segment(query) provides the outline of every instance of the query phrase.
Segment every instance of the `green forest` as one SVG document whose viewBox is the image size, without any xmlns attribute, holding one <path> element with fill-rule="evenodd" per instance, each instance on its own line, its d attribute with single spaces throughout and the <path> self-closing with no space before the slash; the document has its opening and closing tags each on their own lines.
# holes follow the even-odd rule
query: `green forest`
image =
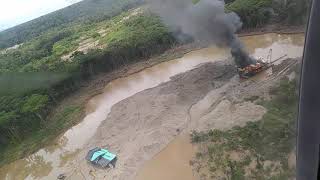
<svg viewBox="0 0 320 180">
<path fill-rule="evenodd" d="M 102 20 L 108 19 L 122 12 L 138 5 L 142 3 L 142 0 L 85 0 L 80 2 L 63 9 L 54 12 L 36 19 L 17 26 L 4 31 L 0 33 L 0 49 L 10 47 L 14 45 L 22 43 L 38 36 L 52 29 L 56 29 L 58 30 L 64 27 L 70 26 L 70 24 L 98 22 Z"/>
<path fill-rule="evenodd" d="M 143 1 L 139 0 L 85 0 L 71 6 L 1 32 L 0 33 L 0 162 L 4 161 L 4 156 L 14 148 L 20 146 L 19 150 L 24 149 L 20 154 L 33 146 L 21 146 L 25 140 L 32 138 L 42 141 L 47 136 L 56 134 L 65 126 L 72 126 L 67 121 L 73 112 L 81 111 L 81 107 L 72 107 L 66 108 L 63 115 L 55 119 L 56 122 L 48 122 L 48 116 L 61 100 L 80 88 L 82 82 L 87 80 L 102 72 L 109 72 L 127 64 L 142 60 L 154 55 L 159 54 L 179 43 L 175 38 L 169 28 L 163 23 L 159 17 L 149 11 Z M 307 4 L 300 0 L 227 0 L 226 5 L 226 11 L 233 11 L 240 16 L 244 24 L 244 28 L 250 28 L 261 27 L 272 22 L 282 22 L 289 25 L 302 25 L 306 20 Z"/>
</svg>

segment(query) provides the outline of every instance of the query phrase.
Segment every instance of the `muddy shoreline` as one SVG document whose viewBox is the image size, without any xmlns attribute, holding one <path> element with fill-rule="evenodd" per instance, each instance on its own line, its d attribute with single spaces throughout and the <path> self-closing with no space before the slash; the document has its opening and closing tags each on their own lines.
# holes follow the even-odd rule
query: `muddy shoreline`
<svg viewBox="0 0 320 180">
<path fill-rule="evenodd" d="M 103 88 L 110 82 L 116 79 L 126 77 L 139 72 L 163 62 L 169 61 L 183 56 L 183 55 L 195 50 L 200 49 L 204 47 L 194 43 L 190 44 L 187 44 L 174 47 L 166 51 L 162 55 L 158 55 L 154 57 L 127 65 L 116 70 L 111 72 L 98 74 L 98 75 L 89 80 L 82 82 L 81 88 L 69 96 L 63 99 L 57 106 L 48 116 L 48 121 L 52 121 L 53 114 L 58 114 L 62 112 L 66 106 L 77 106 L 82 107 L 83 110 L 76 120 L 72 120 L 72 126 L 78 124 L 86 115 L 86 105 L 91 98 L 96 96 L 102 93 Z M 301 34 L 305 32 L 300 26 L 298 30 L 292 30 L 288 27 L 280 30 L 275 29 L 268 31 L 244 31 L 239 33 L 238 36 L 242 37 L 274 33 L 279 34 Z M 49 138 L 48 142 L 44 142 L 42 146 L 46 146 L 54 139 L 58 137 L 71 127 L 69 125 L 55 137 Z M 27 154 L 27 155 L 31 154 L 37 151 L 37 149 Z"/>
<path fill-rule="evenodd" d="M 112 107 L 111 111 L 106 120 L 103 121 L 92 140 L 82 151 L 80 157 L 84 156 L 88 150 L 96 146 L 105 147 L 114 152 L 120 157 L 116 168 L 108 171 L 95 169 L 83 162 L 81 158 L 76 163 L 83 173 L 85 177 L 90 178 L 89 172 L 94 172 L 96 178 L 128 180 L 129 179 L 134 179 L 139 169 L 148 161 L 165 148 L 181 133 L 189 133 L 193 130 L 204 131 L 214 128 L 222 130 L 229 129 L 235 126 L 243 126 L 249 121 L 256 121 L 260 120 L 266 111 L 262 106 L 244 100 L 254 95 L 267 99 L 269 89 L 275 85 L 287 73 L 275 68 L 274 75 L 270 76 L 266 74 L 257 77 L 257 79 L 240 82 L 233 66 L 228 59 L 211 63 L 207 63 L 187 72 L 172 77 L 170 81 L 153 88 L 145 90 L 119 102 Z M 285 67 L 290 66 L 297 60 L 292 60 L 288 59 L 278 66 Z"/>
<path fill-rule="evenodd" d="M 286 35 L 291 34 L 301 34 L 305 33 L 305 26 L 285 26 L 277 24 L 269 24 L 271 25 L 267 25 L 264 27 L 259 28 L 247 29 L 241 30 L 238 34 L 239 37 L 251 36 L 258 35 L 273 33 Z"/>
<path fill-rule="evenodd" d="M 225 95 L 219 96 L 226 90 L 221 88 L 226 82 L 213 82 L 215 88 L 221 89 L 218 91 L 212 92 L 211 88 L 204 88 L 201 86 L 209 87 L 210 78 L 205 69 L 194 74 L 192 78 L 200 78 L 199 80 L 193 79 L 182 83 L 179 79 L 183 79 L 190 76 L 190 68 L 199 67 L 193 71 L 199 70 L 201 63 L 212 62 L 225 59 L 221 56 L 215 56 L 220 50 L 213 48 L 206 48 L 196 51 L 192 51 L 200 47 L 195 45 L 186 45 L 183 47 L 179 47 L 169 50 L 165 54 L 146 61 L 142 61 L 132 64 L 113 72 L 98 75 L 96 79 L 88 82 L 77 92 L 70 97 L 64 100 L 64 105 L 69 104 L 73 105 L 76 104 L 87 107 L 89 102 L 93 98 L 98 100 L 109 85 L 113 86 L 117 89 L 120 80 L 125 82 L 121 85 L 125 89 L 119 89 L 124 93 L 132 88 L 136 88 L 135 85 L 140 86 L 142 82 L 151 80 L 150 77 L 161 76 L 164 72 L 167 77 L 172 77 L 170 82 L 167 78 L 161 80 L 161 82 L 167 82 L 157 87 L 152 85 L 150 88 L 128 96 L 129 98 L 124 99 L 114 105 L 107 119 L 103 121 L 91 143 L 85 147 L 80 149 L 83 156 L 92 146 L 100 145 L 108 147 L 113 144 L 112 148 L 116 147 L 115 152 L 120 151 L 121 157 L 124 161 L 118 170 L 115 170 L 112 178 L 120 179 L 123 177 L 125 180 L 129 174 L 136 173 L 147 160 L 149 160 L 162 149 L 164 149 L 178 134 L 202 127 L 198 125 L 206 123 L 189 123 L 198 118 L 201 122 L 207 122 L 213 111 L 212 107 L 219 107 L 213 109 L 217 110 L 229 107 L 237 113 L 237 109 L 247 110 L 240 106 L 234 106 L 233 103 L 239 98 L 232 98 L 225 102 Z M 265 38 L 266 42 L 262 41 L 258 41 L 258 51 L 256 52 L 256 39 L 249 37 L 243 39 L 250 52 L 255 56 L 267 53 L 273 40 L 278 42 L 273 48 L 278 49 L 291 49 L 290 52 L 295 58 L 297 53 L 297 47 L 301 46 L 301 36 L 284 36 L 281 38 L 275 34 L 261 36 L 260 40 Z M 150 133 L 160 127 L 165 128 L 169 128 L 169 131 L 164 129 L 156 132 L 162 134 L 159 143 L 148 145 L 142 150 L 150 152 L 145 155 L 142 161 L 131 160 L 132 156 L 125 149 L 131 149 L 139 155 L 140 146 L 128 147 L 133 145 L 135 141 L 142 143 L 147 142 L 138 138 Z M 97 171 L 88 169 L 90 166 L 84 162 L 81 154 L 76 161 L 69 162 L 81 166 L 79 172 L 83 172 L 88 179 L 92 178 L 90 174 L 95 173 L 102 178 L 105 172 L 101 173 Z M 156 123 L 152 128 L 147 127 L 143 129 L 149 132 L 141 132 L 136 136 L 131 136 L 131 133 L 138 133 L 134 131 L 135 123 L 141 121 L 142 117 Z M 69 172 L 70 168 L 58 168 L 58 173 L 65 173 L 72 176 Z M 116 127 L 115 131 L 122 130 L 120 133 L 104 133 L 109 131 L 109 127 Z M 156 93 L 157 89 L 167 85 L 170 89 Z M 279 42 L 296 44 L 293 46 L 280 46 Z M 131 108 L 139 108 L 138 110 L 126 109 L 121 107 L 129 105 L 131 101 Z M 218 103 L 211 107 L 210 101 L 217 100 L 224 103 Z M 116 123 L 117 120 L 134 121 L 131 123 Z M 194 84 L 199 88 L 189 90 L 190 84 Z M 149 123 L 136 123 L 139 125 L 138 130 Z M 179 75 L 173 76 L 175 72 L 186 72 Z M 93 111 L 93 109 L 87 108 L 86 110 L 88 114 Z M 151 110 L 144 113 L 140 112 L 151 107 Z M 123 131 L 128 131 L 129 134 L 119 135 Z M 252 103 L 244 105 L 252 108 Z M 156 142 L 160 139 L 156 137 L 152 142 Z M 232 80 L 229 86 L 238 81 Z M 227 117 L 214 117 L 221 120 Z M 133 126 L 126 128 L 127 124 L 133 124 Z M 156 102 L 148 104 L 154 98 Z M 275 58 L 280 53 L 275 51 Z M 234 125 L 234 122 L 230 122 L 228 126 Z M 199 109 L 207 109 L 199 113 Z M 83 119 L 78 119 L 74 122 L 79 122 Z M 202 72 L 203 76 L 196 77 Z M 159 71 L 155 69 L 162 69 L 166 71 Z M 111 93 L 111 97 L 118 95 Z M 207 99 L 199 103 L 202 98 Z M 106 138 L 99 138 L 101 134 Z M 237 122 L 246 122 L 241 119 Z M 123 170 L 128 172 L 122 175 Z M 174 59 L 181 56 L 185 58 Z M 151 98 L 149 93 L 154 94 Z M 164 101 L 157 100 L 158 97 Z M 203 118 L 199 118 L 205 115 L 208 115 Z M 109 121 L 110 116 L 113 121 Z M 103 100 L 107 102 L 108 98 Z M 171 119 L 176 116 L 175 120 Z M 189 68 L 185 68 L 187 64 Z M 159 110 L 164 108 L 164 111 Z M 126 166 L 131 163 L 132 165 Z M 130 138 L 129 140 L 124 138 Z M 169 60 L 176 59 L 173 61 Z M 103 130 L 100 129 L 107 128 Z"/>
<path fill-rule="evenodd" d="M 95 146 L 107 147 L 114 152 L 120 157 L 117 163 L 117 168 L 110 171 L 99 170 L 95 170 L 96 177 L 108 179 L 118 179 L 122 180 L 133 179 L 138 169 L 145 161 L 150 159 L 170 142 L 188 126 L 189 122 L 188 112 L 191 106 L 197 102 L 213 89 L 219 88 L 236 74 L 234 67 L 223 62 L 205 64 L 197 68 L 175 76 L 168 82 L 151 89 L 145 90 L 120 102 L 113 106 L 111 111 L 106 120 L 103 121 L 93 139 L 83 151 L 79 157 L 83 156 L 87 150 Z M 91 176 L 87 173 L 94 170 L 79 159 L 78 165 L 86 177 Z"/>
<path fill-rule="evenodd" d="M 86 93 L 90 94 L 87 99 L 89 99 L 97 95 L 102 93 L 102 89 L 110 82 L 116 79 L 123 78 L 142 71 L 145 69 L 149 68 L 158 64 L 164 62 L 179 58 L 188 53 L 200 49 L 205 48 L 205 47 L 195 43 L 190 43 L 192 44 L 187 44 L 176 46 L 166 51 L 162 54 L 137 62 L 132 63 L 111 72 L 106 73 L 102 73 L 98 75 L 92 79 L 84 82 L 81 89 L 77 91 L 75 95 L 70 95 L 73 97 L 67 97 L 69 102 L 69 98 L 73 98 L 74 96 L 78 96 Z M 298 34 L 302 34 L 306 32 L 303 26 L 287 26 L 283 27 L 276 25 L 271 28 L 259 28 L 251 30 L 244 30 L 239 32 L 237 36 L 242 37 L 259 35 L 268 34 L 278 34 L 285 35 Z M 67 101 L 66 99 L 62 101 Z M 63 104 L 64 102 L 60 103 Z"/>
<path fill-rule="evenodd" d="M 101 93 L 101 90 L 110 82 L 116 79 L 126 77 L 163 62 L 172 60 L 183 56 L 183 55 L 195 50 L 197 50 L 205 47 L 195 43 L 190 43 L 192 44 L 187 44 L 176 46 L 166 51 L 162 54 L 147 59 L 132 63 L 111 72 L 99 74 L 91 79 L 86 81 L 81 84 L 82 88 L 76 92 L 72 95 L 64 99 L 68 99 L 69 100 L 64 100 L 60 103 L 62 104 L 66 103 L 63 101 L 68 101 L 75 96 L 80 96 L 85 92 L 85 93 L 89 92 L 90 96 L 87 96 L 90 98 Z M 260 28 L 244 30 L 239 32 L 237 36 L 242 37 L 259 35 L 268 34 L 281 34 L 285 35 L 296 34 L 301 34 L 305 33 L 305 26 L 286 26 L 282 27 L 279 25 L 271 25 L 271 27 L 268 26 Z"/>
<path fill-rule="evenodd" d="M 71 95 L 63 99 L 55 109 L 50 113 L 49 118 L 52 117 L 52 114 L 59 113 L 65 106 L 72 105 L 80 105 L 86 104 L 93 97 L 102 93 L 103 88 L 110 82 L 116 79 L 126 77 L 139 72 L 163 62 L 169 61 L 180 57 L 192 51 L 200 49 L 205 47 L 192 43 L 174 47 L 166 51 L 162 55 L 158 55 L 154 57 L 127 65 L 111 72 L 99 74 L 95 77 L 82 83 L 81 88 Z M 275 28 L 268 29 L 262 28 L 251 30 L 245 30 L 238 33 L 238 37 L 243 37 L 259 35 L 268 34 L 281 34 L 285 35 L 290 34 L 302 34 L 305 32 L 304 27 L 299 26 L 289 27 L 280 28 L 280 26 L 275 26 Z M 84 117 L 86 113 L 83 111 L 81 117 Z"/>
<path fill-rule="evenodd" d="M 169 61 L 181 57 L 185 54 L 198 49 L 203 48 L 193 44 L 187 44 L 185 45 L 177 46 L 164 52 L 162 55 L 158 55 L 150 58 L 146 60 L 140 60 L 142 61 L 132 63 L 111 72 L 101 73 L 88 80 L 81 82 L 81 88 L 59 102 L 57 106 L 48 116 L 48 121 L 52 121 L 53 115 L 63 112 L 64 108 L 70 106 L 79 106 L 83 110 L 76 120 L 72 120 L 72 127 L 81 122 L 86 115 L 88 110 L 86 106 L 87 106 L 89 100 L 98 95 L 102 93 L 105 86 L 110 82 L 117 79 L 127 77 L 133 74 L 143 71 L 143 70 L 151 67 L 166 61 Z M 66 127 L 58 134 L 60 134 L 44 143 L 43 146 L 47 145 L 54 139 L 58 138 L 71 127 Z M 31 154 L 38 150 L 34 150 Z"/>
<path fill-rule="evenodd" d="M 175 154 L 177 150 L 181 153 L 185 151 L 185 147 L 187 147 L 194 151 L 198 152 L 202 147 L 196 144 L 191 144 L 190 135 L 194 130 L 197 132 L 206 132 L 213 129 L 228 130 L 235 126 L 244 127 L 248 121 L 259 121 L 266 112 L 265 108 L 261 106 L 257 106 L 254 102 L 264 99 L 270 99 L 269 92 L 270 88 L 277 86 L 282 78 L 292 73 L 299 62 L 299 58 L 295 59 L 288 59 L 277 65 L 272 70 L 273 74 L 261 74 L 251 81 L 238 83 L 237 77 L 220 88 L 213 90 L 206 95 L 203 99 L 192 105 L 189 111 L 191 122 L 187 129 L 183 130 L 176 138 L 150 160 L 146 162 L 138 172 L 136 180 L 155 179 L 188 179 L 193 180 L 200 179 L 201 175 L 198 171 L 196 167 L 192 165 L 194 162 L 196 153 L 183 157 L 178 156 L 178 160 L 173 160 L 166 158 L 171 154 Z M 180 167 L 173 166 L 169 163 L 178 163 Z M 253 97 L 260 97 L 255 100 L 249 100 Z M 165 160 L 167 161 L 167 165 L 163 164 Z M 181 168 L 184 166 L 188 166 L 190 168 Z M 177 142 L 182 144 L 177 147 Z M 184 163 L 179 163 L 179 161 L 184 161 Z M 164 173 L 155 173 L 159 171 Z M 172 159 L 177 158 L 175 155 Z M 188 139 L 183 141 L 182 139 Z"/>
</svg>

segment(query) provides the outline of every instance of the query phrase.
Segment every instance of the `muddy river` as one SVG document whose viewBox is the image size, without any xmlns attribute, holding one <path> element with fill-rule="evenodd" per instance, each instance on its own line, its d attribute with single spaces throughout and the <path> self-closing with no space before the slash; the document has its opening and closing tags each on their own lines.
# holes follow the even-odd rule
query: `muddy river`
<svg viewBox="0 0 320 180">
<path fill-rule="evenodd" d="M 223 49 L 213 46 L 185 54 L 183 57 L 159 64 L 127 77 L 115 80 L 108 84 L 105 88 L 103 93 L 91 99 L 87 106 L 87 114 L 83 121 L 69 130 L 50 145 L 40 150 L 36 153 L 24 159 L 19 160 L 1 168 L 0 171 L 0 179 L 4 179 L 8 180 L 15 179 L 56 179 L 59 174 L 70 171 L 74 165 L 71 163 L 86 144 L 95 133 L 102 121 L 106 119 L 113 105 L 139 92 L 156 86 L 164 82 L 169 81 L 172 76 L 189 70 L 194 68 L 201 63 L 210 62 L 223 59 L 230 56 L 228 49 Z M 137 179 L 141 180 L 158 179 L 194 179 L 192 176 L 192 170 L 189 164 L 193 154 L 193 147 L 189 142 L 187 136 L 183 136 L 176 139 L 150 161 L 146 163 L 138 174 Z M 263 35 L 249 36 L 241 38 L 248 50 L 252 56 L 266 58 L 270 49 L 273 51 L 272 58 L 275 59 L 285 54 L 289 57 L 300 57 L 302 54 L 304 37 L 303 34 L 288 35 L 268 34 Z M 156 177 L 154 172 L 160 172 Z"/>
</svg>

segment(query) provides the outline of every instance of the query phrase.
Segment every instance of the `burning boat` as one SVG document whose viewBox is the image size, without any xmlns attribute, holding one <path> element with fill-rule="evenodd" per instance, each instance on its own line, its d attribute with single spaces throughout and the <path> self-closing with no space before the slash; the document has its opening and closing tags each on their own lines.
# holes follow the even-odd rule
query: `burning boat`
<svg viewBox="0 0 320 180">
<path fill-rule="evenodd" d="M 269 54 L 266 61 L 264 61 L 261 59 L 259 59 L 257 60 L 251 57 L 241 48 L 232 48 L 231 51 L 231 53 L 233 57 L 236 64 L 239 75 L 240 78 L 247 79 L 273 66 L 275 62 L 276 62 L 287 56 L 288 55 L 285 55 L 273 61 L 272 60 L 272 49 L 270 49 Z"/>
<path fill-rule="evenodd" d="M 240 18 L 236 13 L 225 11 L 225 5 L 224 1 L 218 0 L 203 0 L 193 3 L 189 0 L 147 0 L 151 10 L 156 14 L 160 16 L 164 23 L 174 32 L 173 35 L 178 39 L 184 42 L 182 37 L 188 36 L 195 41 L 205 46 L 214 44 L 231 48 L 231 53 L 234 59 L 239 72 L 240 77 L 244 78 L 248 78 L 270 67 L 272 63 L 267 63 L 250 57 L 245 50 L 244 46 L 241 42 L 236 33 L 243 26 Z"/>
</svg>

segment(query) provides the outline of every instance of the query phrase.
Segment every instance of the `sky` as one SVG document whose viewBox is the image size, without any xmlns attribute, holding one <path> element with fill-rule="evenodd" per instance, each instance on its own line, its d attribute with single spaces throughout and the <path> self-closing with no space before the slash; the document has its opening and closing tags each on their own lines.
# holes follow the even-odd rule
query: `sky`
<svg viewBox="0 0 320 180">
<path fill-rule="evenodd" d="M 80 0 L 0 0 L 1 5 L 0 6 L 0 31 L 17 25 L 31 20 L 41 16 L 57 10 L 65 7 L 77 2 L 82 1 Z"/>
</svg>

